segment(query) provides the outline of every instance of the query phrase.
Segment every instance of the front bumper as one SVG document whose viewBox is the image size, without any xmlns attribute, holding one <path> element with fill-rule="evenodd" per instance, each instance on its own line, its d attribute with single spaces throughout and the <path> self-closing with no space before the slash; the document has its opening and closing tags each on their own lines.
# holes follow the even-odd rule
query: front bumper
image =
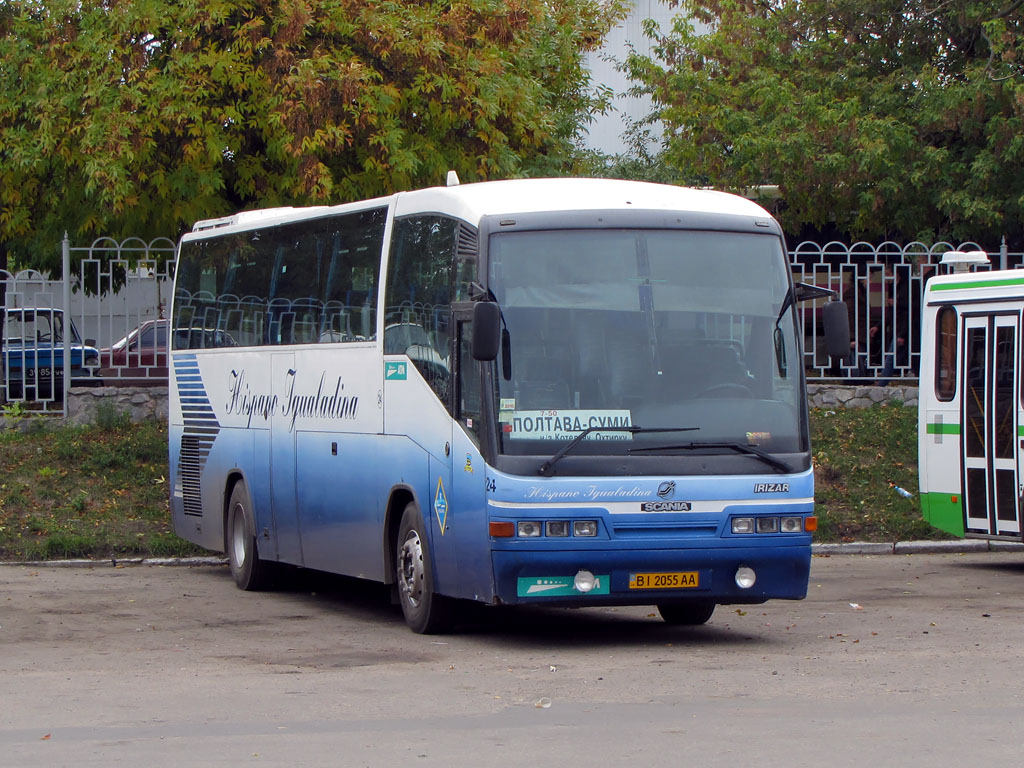
<svg viewBox="0 0 1024 768">
<path fill-rule="evenodd" d="M 709 549 L 524 551 L 496 550 L 492 552 L 497 602 L 508 604 L 553 604 L 569 606 L 650 604 L 692 599 L 709 600 L 719 603 L 760 603 L 770 599 L 803 599 L 807 594 L 811 557 L 810 544 L 787 546 L 759 547 L 721 547 Z M 681 573 L 698 573 L 697 586 L 665 589 L 630 589 L 632 575 L 639 573 Z M 581 593 L 572 587 L 574 577 L 581 570 L 589 571 L 597 577 L 598 584 L 591 592 Z M 736 570 L 744 566 L 755 569 L 756 581 L 752 587 L 744 589 L 736 584 Z"/>
</svg>

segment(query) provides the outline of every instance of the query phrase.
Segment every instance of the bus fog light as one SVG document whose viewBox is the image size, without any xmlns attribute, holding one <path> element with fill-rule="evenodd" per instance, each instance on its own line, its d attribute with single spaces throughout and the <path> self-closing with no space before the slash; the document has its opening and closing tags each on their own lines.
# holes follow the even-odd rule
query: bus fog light
<svg viewBox="0 0 1024 768">
<path fill-rule="evenodd" d="M 756 529 L 758 533 L 774 533 L 779 531 L 779 518 L 773 517 L 760 517 L 756 519 Z"/>
<path fill-rule="evenodd" d="M 732 533 L 737 534 L 745 534 L 754 532 L 754 518 L 732 518 Z"/>
<path fill-rule="evenodd" d="M 780 523 L 780 530 L 785 533 L 797 533 L 803 531 L 803 521 L 801 517 L 782 517 Z"/>
<path fill-rule="evenodd" d="M 545 524 L 545 534 L 549 537 L 567 537 L 569 534 L 569 525 L 568 521 L 547 521 Z"/>
<path fill-rule="evenodd" d="M 756 583 L 756 575 L 753 569 L 747 566 L 743 566 L 737 569 L 735 577 L 735 581 L 738 586 L 743 589 L 749 589 Z"/>
<path fill-rule="evenodd" d="M 542 532 L 542 526 L 540 522 L 532 521 L 519 521 L 517 525 L 517 535 L 520 537 L 540 537 Z"/>
<path fill-rule="evenodd" d="M 597 522 L 590 520 L 580 520 L 576 521 L 573 521 L 573 536 L 582 537 L 595 537 L 597 534 Z"/>
<path fill-rule="evenodd" d="M 587 570 L 580 570 L 574 578 L 574 588 L 578 591 L 584 593 L 588 593 L 593 590 L 596 585 L 596 578 L 593 573 Z"/>
</svg>

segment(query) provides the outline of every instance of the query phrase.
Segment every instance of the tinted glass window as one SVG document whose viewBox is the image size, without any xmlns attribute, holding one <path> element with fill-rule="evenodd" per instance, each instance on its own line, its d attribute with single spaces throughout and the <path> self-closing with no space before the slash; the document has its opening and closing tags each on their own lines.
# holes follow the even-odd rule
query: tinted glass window
<svg viewBox="0 0 1024 768">
<path fill-rule="evenodd" d="M 375 209 L 258 229 L 186 243 L 182 246 L 175 300 L 174 348 L 228 346 L 279 345 L 360 341 L 375 339 L 377 282 L 387 208 Z"/>
<path fill-rule="evenodd" d="M 936 346 L 935 383 L 936 396 L 941 400 L 948 401 L 954 397 L 956 390 L 957 332 L 957 318 L 956 311 L 951 307 L 946 306 L 939 309 L 936 321 Z"/>
<path fill-rule="evenodd" d="M 406 354 L 439 397 L 447 403 L 450 380 L 450 307 L 454 297 L 453 279 L 458 221 L 445 217 L 433 215 L 403 218 L 396 221 L 389 260 L 384 337 L 384 354 Z"/>
</svg>

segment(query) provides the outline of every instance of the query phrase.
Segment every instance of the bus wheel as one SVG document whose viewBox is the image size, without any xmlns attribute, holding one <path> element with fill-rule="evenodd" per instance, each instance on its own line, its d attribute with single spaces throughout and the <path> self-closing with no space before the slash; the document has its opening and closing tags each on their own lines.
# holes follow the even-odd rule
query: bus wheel
<svg viewBox="0 0 1024 768">
<path fill-rule="evenodd" d="M 400 602 L 406 622 L 412 631 L 422 634 L 442 633 L 451 629 L 453 615 L 452 600 L 434 593 L 432 567 L 423 518 L 415 503 L 410 502 L 404 510 L 400 525 L 396 551 L 396 577 Z"/>
<path fill-rule="evenodd" d="M 273 563 L 262 560 L 258 554 L 255 535 L 255 526 L 251 502 L 244 481 L 237 481 L 234 486 L 229 502 L 225 529 L 226 537 L 226 548 L 232 574 L 238 587 L 243 590 L 252 591 L 264 589 L 270 586 Z"/>
<path fill-rule="evenodd" d="M 658 610 L 664 621 L 671 625 L 688 626 L 701 625 L 705 623 L 711 618 L 716 606 L 714 602 L 704 601 L 691 601 L 683 603 L 666 603 L 657 605 Z"/>
</svg>

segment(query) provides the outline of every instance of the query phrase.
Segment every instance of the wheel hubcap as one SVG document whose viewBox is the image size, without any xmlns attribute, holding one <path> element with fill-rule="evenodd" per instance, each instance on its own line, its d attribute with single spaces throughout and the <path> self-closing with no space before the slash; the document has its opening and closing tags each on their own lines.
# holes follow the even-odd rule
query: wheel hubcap
<svg viewBox="0 0 1024 768">
<path fill-rule="evenodd" d="M 398 577 L 400 588 L 403 596 L 411 606 L 416 607 L 422 598 L 424 583 L 423 555 L 421 541 L 416 531 L 410 531 L 403 542 L 399 552 Z"/>
<path fill-rule="evenodd" d="M 232 550 L 231 554 L 233 563 L 236 568 L 242 568 L 246 560 L 246 548 L 247 544 L 244 520 L 245 520 L 244 513 L 240 505 L 236 505 L 232 512 L 232 523 L 231 530 Z"/>
</svg>

